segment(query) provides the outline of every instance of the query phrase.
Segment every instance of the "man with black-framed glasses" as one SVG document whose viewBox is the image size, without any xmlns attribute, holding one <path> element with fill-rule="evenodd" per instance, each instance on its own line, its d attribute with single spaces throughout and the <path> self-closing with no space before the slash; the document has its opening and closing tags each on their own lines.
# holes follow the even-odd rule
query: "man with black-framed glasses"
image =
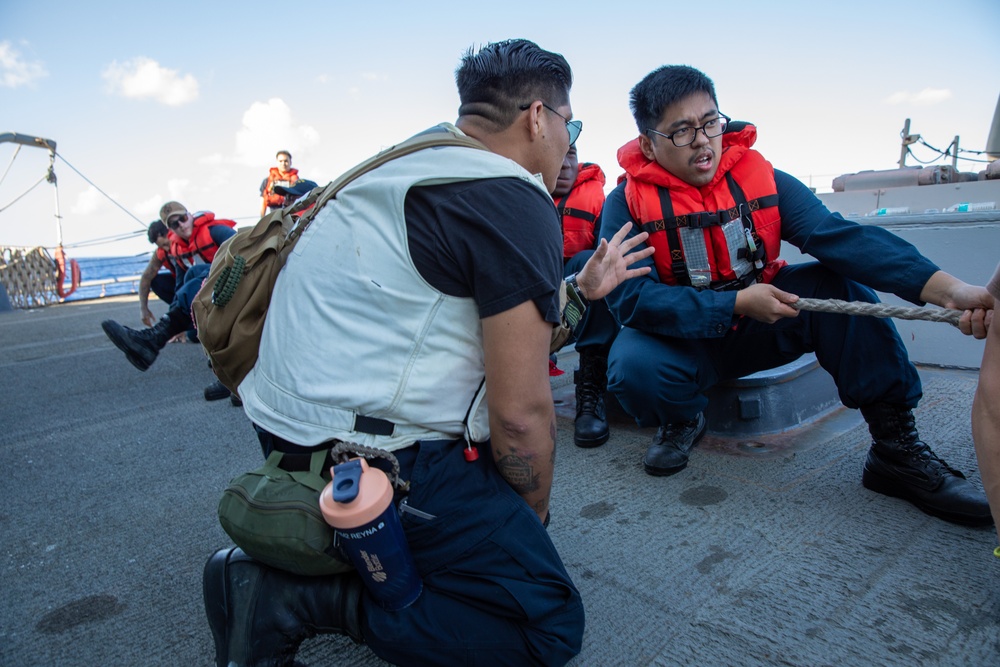
<svg viewBox="0 0 1000 667">
<path fill-rule="evenodd" d="M 712 81 L 700 71 L 686 66 L 665 66 L 650 73 L 630 91 L 630 105 L 640 135 L 620 149 L 617 157 L 627 176 L 605 201 L 602 237 L 629 219 L 651 234 L 647 243 L 655 248 L 650 276 L 623 283 L 606 300 L 622 327 L 609 355 L 609 388 L 640 426 L 659 428 L 643 459 L 646 473 L 666 477 L 686 468 L 691 450 L 706 431 L 706 391 L 721 381 L 780 366 L 810 351 L 833 377 L 844 405 L 861 410 L 872 437 L 862 479 L 864 486 L 882 494 L 901 497 L 926 512 L 955 523 L 977 525 L 993 523 L 984 494 L 941 459 L 918 436 L 912 411 L 921 397 L 921 383 L 893 324 L 887 319 L 801 312 L 791 306 L 800 297 L 877 302 L 873 289 L 893 293 L 909 301 L 967 310 L 960 327 L 964 334 L 982 337 L 982 318 L 992 302 L 984 288 L 971 286 L 944 272 L 903 240 L 880 227 L 853 223 L 828 210 L 804 184 L 774 168 L 754 149 L 756 127 L 732 120 L 720 111 Z M 789 266 L 778 257 L 782 240 L 820 261 Z"/>
</svg>

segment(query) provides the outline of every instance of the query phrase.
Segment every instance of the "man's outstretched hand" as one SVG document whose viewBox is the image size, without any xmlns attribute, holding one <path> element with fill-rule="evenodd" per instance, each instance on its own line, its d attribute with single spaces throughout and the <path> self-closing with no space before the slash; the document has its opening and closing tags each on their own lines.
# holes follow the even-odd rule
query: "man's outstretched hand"
<svg viewBox="0 0 1000 667">
<path fill-rule="evenodd" d="M 609 242 L 603 238 L 593 255 L 577 275 L 577 282 L 583 297 L 589 300 L 601 299 L 626 280 L 648 274 L 652 267 L 646 266 L 633 269 L 627 268 L 636 262 L 651 256 L 655 250 L 651 246 L 635 252 L 629 252 L 648 239 L 648 232 L 643 232 L 625 240 L 632 227 L 632 223 L 627 221 Z"/>
</svg>

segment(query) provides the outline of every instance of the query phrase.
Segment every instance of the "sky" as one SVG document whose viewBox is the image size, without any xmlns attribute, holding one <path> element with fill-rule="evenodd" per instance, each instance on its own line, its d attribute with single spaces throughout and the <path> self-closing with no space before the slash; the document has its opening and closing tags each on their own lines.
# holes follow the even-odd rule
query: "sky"
<svg viewBox="0 0 1000 667">
<path fill-rule="evenodd" d="M 441 121 L 455 121 L 458 103 L 453 74 L 464 51 L 494 41 L 522 36 L 565 56 L 574 70 L 572 113 L 585 124 L 578 146 L 581 161 L 596 162 L 607 172 L 609 190 L 620 175 L 616 150 L 638 134 L 628 108 L 628 90 L 651 70 L 668 63 L 698 67 L 714 80 L 721 112 L 758 125 L 757 148 L 776 166 L 823 192 L 837 174 L 898 167 L 901 129 L 908 118 L 911 132 L 942 151 L 959 135 L 962 150 L 984 150 L 1000 92 L 1000 3 L 996 0 L 872 0 L 673 3 L 669 2 L 403 2 L 229 2 L 177 0 L 167 3 L 0 0 L 0 131 L 44 137 L 57 142 L 56 188 L 44 181 L 50 158 L 47 150 L 0 143 L 0 246 L 56 246 L 60 233 L 69 257 L 137 255 L 151 250 L 144 231 L 166 201 L 179 200 L 191 210 L 211 210 L 244 226 L 256 221 L 260 206 L 258 188 L 279 149 L 289 150 L 301 176 L 323 184 L 375 152 Z M 917 144 L 914 156 L 928 162 L 937 154 Z M 960 159 L 960 170 L 978 172 L 986 165 Z"/>
</svg>

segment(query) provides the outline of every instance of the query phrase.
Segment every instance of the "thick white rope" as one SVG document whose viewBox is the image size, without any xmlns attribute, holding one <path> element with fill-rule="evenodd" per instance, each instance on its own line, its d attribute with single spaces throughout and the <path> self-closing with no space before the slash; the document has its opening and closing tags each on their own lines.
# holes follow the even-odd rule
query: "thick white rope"
<svg viewBox="0 0 1000 667">
<path fill-rule="evenodd" d="M 912 320 L 922 320 L 938 322 L 945 322 L 957 327 L 960 318 L 964 311 L 940 308 L 933 308 L 894 306 L 882 303 L 848 302 L 840 300 L 825 299 L 799 298 L 797 302 L 791 304 L 795 309 L 851 315 L 864 315 L 885 318 L 894 318 Z"/>
</svg>

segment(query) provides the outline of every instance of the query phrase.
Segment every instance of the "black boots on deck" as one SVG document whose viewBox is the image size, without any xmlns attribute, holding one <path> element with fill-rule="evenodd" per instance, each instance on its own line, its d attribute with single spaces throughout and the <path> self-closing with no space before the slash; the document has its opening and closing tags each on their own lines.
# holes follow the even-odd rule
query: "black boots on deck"
<svg viewBox="0 0 1000 667">
<path fill-rule="evenodd" d="M 231 397 L 231 392 L 221 381 L 217 380 L 204 389 L 204 397 L 206 401 L 212 401 L 219 400 Z"/>
<path fill-rule="evenodd" d="M 607 389 L 607 356 L 584 349 L 579 352 L 580 367 L 574 378 L 576 386 L 576 411 L 574 441 L 575 445 L 582 448 L 594 448 L 602 445 L 609 439 L 610 433 L 605 410 L 605 396 Z"/>
<path fill-rule="evenodd" d="M 690 452 L 707 430 L 707 420 L 702 412 L 693 420 L 668 424 L 659 428 L 643 460 L 644 471 L 653 476 L 669 476 L 681 471 L 687 466 Z"/>
<path fill-rule="evenodd" d="M 985 526 L 993 523 L 988 503 L 984 494 L 973 486 L 960 471 L 953 469 L 933 452 L 918 436 L 912 411 L 904 407 L 885 404 L 877 404 L 861 408 L 873 439 L 864 467 L 862 481 L 866 488 L 887 495 L 901 498 L 910 502 L 926 513 L 953 523 Z"/>
<path fill-rule="evenodd" d="M 363 584 L 356 572 L 327 576 L 302 576 L 290 574 L 258 563 L 237 548 L 227 548 L 214 553 L 205 565 L 203 585 L 205 607 L 216 648 L 216 666 L 221 667 L 290 667 L 301 642 L 318 634 L 343 634 L 362 644 L 359 615 L 359 604 Z"/>
<path fill-rule="evenodd" d="M 102 328 L 111 341 L 125 354 L 128 361 L 141 371 L 147 370 L 157 358 L 159 352 L 174 335 L 191 329 L 190 316 L 186 315 L 179 309 L 171 309 L 152 327 L 139 330 L 128 328 L 112 320 L 102 321 Z"/>
</svg>

